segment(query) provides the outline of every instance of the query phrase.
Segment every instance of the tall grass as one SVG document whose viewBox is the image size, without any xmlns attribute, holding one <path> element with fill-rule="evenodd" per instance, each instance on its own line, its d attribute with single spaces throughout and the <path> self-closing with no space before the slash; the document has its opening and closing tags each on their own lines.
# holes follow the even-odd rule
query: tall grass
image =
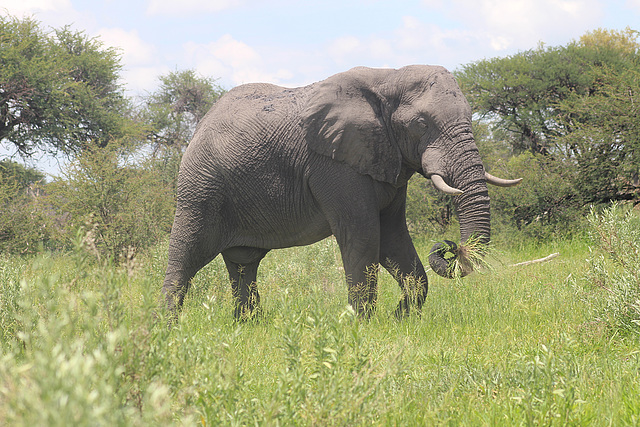
<svg viewBox="0 0 640 427">
<path fill-rule="evenodd" d="M 398 321 L 392 316 L 402 292 L 388 273 L 380 274 L 378 309 L 369 321 L 359 320 L 348 306 L 339 253 L 331 238 L 310 247 L 273 251 L 263 261 L 259 275 L 263 312 L 257 321 L 233 322 L 230 289 L 222 261 L 217 259 L 195 277 L 179 322 L 168 330 L 159 297 L 166 260 L 166 245 L 159 245 L 132 265 L 113 266 L 94 262 L 79 245 L 70 256 L 46 255 L 31 259 L 0 257 L 0 347 L 0 425 L 256 425 L 496 425 L 637 424 L 640 420 L 640 366 L 637 337 L 613 333 L 594 311 L 606 292 L 592 284 L 587 273 L 589 247 L 582 239 L 499 249 L 490 269 L 452 282 L 429 273 L 430 289 L 422 314 Z M 515 268 L 508 265 L 558 251 L 562 255 L 549 263 Z M 433 241 L 417 241 L 417 249 L 425 260 Z"/>
<path fill-rule="evenodd" d="M 593 255 L 590 259 L 589 278 L 598 286 L 605 290 L 601 312 L 601 319 L 615 329 L 636 334 L 640 334 L 640 216 L 634 211 L 619 205 L 614 204 L 599 212 L 594 209 L 589 213 L 588 220 L 591 226 L 591 237 L 598 251 L 594 251 Z"/>
</svg>

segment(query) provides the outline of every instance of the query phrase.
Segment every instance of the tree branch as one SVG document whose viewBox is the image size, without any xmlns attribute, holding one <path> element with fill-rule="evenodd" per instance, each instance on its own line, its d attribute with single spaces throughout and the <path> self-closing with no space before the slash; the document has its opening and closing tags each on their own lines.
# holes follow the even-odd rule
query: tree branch
<svg viewBox="0 0 640 427">
<path fill-rule="evenodd" d="M 513 267 L 524 266 L 536 263 L 540 263 L 548 261 L 560 255 L 558 254 L 560 253 L 554 253 L 552 254 L 551 254 L 546 257 L 538 259 L 522 262 L 510 265 L 510 267 Z"/>
</svg>

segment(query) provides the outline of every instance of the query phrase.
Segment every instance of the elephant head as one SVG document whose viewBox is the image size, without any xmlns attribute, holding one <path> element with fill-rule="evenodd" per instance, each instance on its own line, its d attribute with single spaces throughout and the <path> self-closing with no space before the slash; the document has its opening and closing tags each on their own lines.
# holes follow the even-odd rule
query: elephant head
<svg viewBox="0 0 640 427">
<path fill-rule="evenodd" d="M 521 180 L 505 180 L 493 177 L 485 171 L 472 132 L 472 115 L 471 108 L 452 75 L 442 67 L 415 65 L 396 70 L 357 68 L 334 76 L 314 85 L 303 118 L 305 137 L 313 151 L 348 164 L 363 174 L 371 176 L 374 180 L 401 187 L 415 171 L 432 180 L 436 188 L 453 196 L 460 224 L 461 246 L 456 245 L 451 242 L 434 246 L 429 257 L 430 265 L 435 272 L 445 277 L 452 277 L 451 263 L 458 258 L 464 276 L 473 270 L 465 245 L 471 238 L 482 247 L 490 242 L 490 208 L 487 183 L 503 186 L 517 185 Z"/>
</svg>

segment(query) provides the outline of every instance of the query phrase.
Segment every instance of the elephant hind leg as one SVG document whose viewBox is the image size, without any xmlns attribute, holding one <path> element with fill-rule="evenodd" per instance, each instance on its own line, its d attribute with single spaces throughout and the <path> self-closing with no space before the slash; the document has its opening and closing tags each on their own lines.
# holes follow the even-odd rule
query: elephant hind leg
<svg viewBox="0 0 640 427">
<path fill-rule="evenodd" d="M 426 299 L 428 288 L 428 281 L 426 273 L 408 233 L 404 232 L 390 233 L 388 230 L 382 233 L 380 257 L 382 266 L 391 274 L 398 283 L 402 293 L 402 297 L 395 312 L 396 317 L 400 318 L 406 317 L 409 313 L 412 306 L 419 312 Z"/>
<path fill-rule="evenodd" d="M 168 264 L 162 290 L 165 296 L 167 306 L 171 314 L 175 316 L 182 306 L 186 294 L 190 285 L 190 281 L 200 269 L 204 267 L 220 253 L 221 247 L 219 235 L 212 225 L 205 226 L 202 220 L 203 216 L 196 212 L 184 212 L 176 215 L 169 243 Z"/>
<path fill-rule="evenodd" d="M 232 286 L 232 295 L 234 303 L 234 317 L 238 320 L 246 320 L 254 317 L 260 301 L 256 280 L 258 267 L 260 262 L 268 252 L 270 250 L 250 247 L 233 247 L 222 252 L 223 257 L 229 274 L 229 278 Z"/>
<path fill-rule="evenodd" d="M 210 262 L 214 258 L 218 255 L 218 252 L 208 252 L 206 256 L 201 253 L 196 255 L 197 250 L 191 249 L 180 250 L 170 248 L 169 253 L 169 261 L 165 278 L 162 290 L 165 297 L 167 307 L 172 315 L 176 316 L 183 304 L 185 297 L 190 286 L 190 282 L 197 272 Z"/>
</svg>

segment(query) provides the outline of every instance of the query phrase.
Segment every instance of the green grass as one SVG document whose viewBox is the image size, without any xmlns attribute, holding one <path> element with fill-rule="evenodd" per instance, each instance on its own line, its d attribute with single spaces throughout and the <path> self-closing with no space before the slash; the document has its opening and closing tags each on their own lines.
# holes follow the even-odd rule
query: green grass
<svg viewBox="0 0 640 427">
<path fill-rule="evenodd" d="M 0 425 L 255 425 L 633 425 L 640 422 L 640 349 L 637 335 L 620 333 L 598 320 L 604 291 L 587 280 L 589 248 L 581 239 L 497 248 L 488 260 L 492 267 L 459 280 L 446 280 L 429 273 L 429 294 L 422 313 L 397 322 L 392 314 L 401 295 L 397 285 L 386 272 L 380 275 L 378 307 L 370 321 L 358 320 L 348 306 L 339 252 L 331 238 L 312 246 L 270 252 L 263 262 L 259 274 L 263 311 L 258 321 L 234 323 L 226 271 L 218 258 L 195 277 L 179 322 L 172 330 L 165 327 L 159 292 L 166 264 L 166 247 L 161 244 L 134 264 L 117 268 L 97 265 L 80 251 L 68 256 L 42 256 L 34 259 L 0 256 Z M 545 256 L 554 251 L 562 255 L 547 263 L 512 268 L 509 264 Z M 425 260 L 433 241 L 417 241 L 418 251 Z"/>
</svg>

